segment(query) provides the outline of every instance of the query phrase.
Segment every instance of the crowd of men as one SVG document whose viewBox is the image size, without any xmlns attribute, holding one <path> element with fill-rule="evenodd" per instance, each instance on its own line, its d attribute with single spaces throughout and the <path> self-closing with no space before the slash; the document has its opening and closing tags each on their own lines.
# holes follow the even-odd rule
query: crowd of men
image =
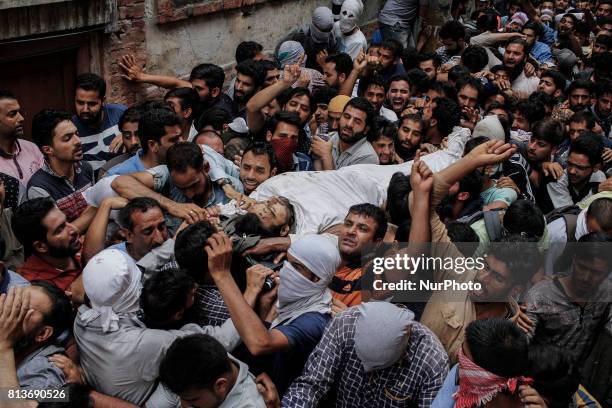
<svg viewBox="0 0 612 408">
<path fill-rule="evenodd" d="M 49 107 L 31 116 L 31 134 L 24 134 L 23 96 L 0 89 L 0 392 L 0 406 L 83 407 L 321 407 L 554 408 L 612 406 L 612 250 L 612 0 L 492 0 L 420 1 L 386 0 L 379 13 L 377 30 L 368 39 L 358 25 L 364 8 L 361 0 L 336 0 L 313 10 L 311 20 L 287 33 L 270 53 L 254 41 L 241 42 L 235 51 L 235 72 L 230 77 L 215 63 L 198 64 L 186 80 L 146 72 L 143 62 L 128 54 L 118 61 L 124 81 L 152 84 L 166 91 L 165 97 L 128 106 L 107 102 L 105 80 L 93 72 L 77 76 L 73 113 Z M 389 293 L 375 290 L 367 283 L 370 248 L 405 241 L 434 256 L 456 259 L 487 253 L 485 266 L 457 274 L 453 268 L 418 271 L 417 276 L 478 282 L 480 290 L 432 291 L 420 302 L 389 302 Z M 65 390 L 65 401 L 46 400 L 34 390 Z"/>
</svg>

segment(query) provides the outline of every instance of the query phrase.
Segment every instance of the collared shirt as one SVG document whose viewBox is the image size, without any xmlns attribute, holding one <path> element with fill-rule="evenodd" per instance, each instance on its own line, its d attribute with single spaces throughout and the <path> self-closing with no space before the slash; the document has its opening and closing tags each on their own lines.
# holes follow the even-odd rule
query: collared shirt
<svg viewBox="0 0 612 408">
<path fill-rule="evenodd" d="M 28 286 L 30 285 L 29 281 L 24 278 L 20 275 L 12 271 L 5 268 L 2 274 L 0 285 L 0 294 L 6 294 L 11 287 L 17 287 Z"/>
<path fill-rule="evenodd" d="M 601 182 L 606 180 L 606 177 L 604 173 L 600 171 L 593 172 L 590 177 L 589 182 L 585 185 L 581 191 L 575 191 L 573 186 L 570 185 L 568 175 L 566 170 L 560 178 L 555 182 L 548 183 L 546 187 L 554 208 L 560 208 L 565 206 L 577 204 L 580 201 L 597 193 L 597 187 Z"/>
<path fill-rule="evenodd" d="M 553 62 L 553 58 L 550 47 L 546 44 L 542 42 L 536 41 L 533 46 L 530 52 L 531 56 L 540 64 L 548 63 Z"/>
<path fill-rule="evenodd" d="M 6 152 L 2 151 L 0 154 L 0 172 L 13 177 L 18 180 L 25 187 L 33 175 L 44 164 L 44 157 L 38 147 L 34 143 L 21 139 L 15 140 L 15 148 L 14 152 Z"/>
<path fill-rule="evenodd" d="M 35 254 L 29 256 L 24 264 L 16 270 L 18 273 L 29 281 L 38 280 L 43 280 L 54 284 L 63 290 L 68 290 L 73 281 L 81 274 L 82 268 L 79 259 L 75 258 L 74 261 L 76 267 L 71 269 L 62 270 L 54 267 Z"/>
<path fill-rule="evenodd" d="M 332 145 L 332 153 L 335 169 L 357 164 L 379 164 L 378 156 L 372 146 L 367 140 L 365 136 L 351 146 L 347 149 L 341 152 L 339 147 L 340 139 L 337 132 L 331 137 Z"/>
<path fill-rule="evenodd" d="M 383 407 L 400 408 L 416 406 L 420 408 L 429 407 L 443 383 L 448 371 L 448 359 L 444 350 L 433 333 L 421 324 L 414 322 L 411 326 L 409 344 L 401 360 L 387 368 L 369 373 L 365 372 L 362 363 L 355 350 L 355 324 L 360 311 L 356 308 L 350 308 L 332 320 L 326 329 L 321 340 L 312 353 L 301 376 L 294 381 L 282 400 L 282 406 L 296 408 L 318 406 L 319 402 L 333 389 L 336 393 L 335 407 Z"/>
<path fill-rule="evenodd" d="M 111 143 L 120 132 L 118 125 L 120 119 L 127 107 L 120 104 L 104 104 L 102 108 L 103 116 L 103 120 L 101 124 L 98 128 L 92 128 L 82 122 L 77 115 L 72 116 L 72 121 L 78 129 L 79 135 L 83 147 L 84 159 L 82 160 L 88 161 L 94 170 L 101 168 L 106 162 L 114 157 L 114 154 L 109 152 L 109 147 Z"/>
<path fill-rule="evenodd" d="M 240 338 L 231 320 L 219 327 L 206 326 L 202 327 L 194 324 L 185 325 L 179 330 L 159 330 L 146 328 L 144 324 L 134 316 L 119 315 L 119 330 L 106 333 L 102 331 L 99 317 L 86 325 L 80 317 L 90 308 L 81 305 L 74 326 L 74 335 L 81 354 L 81 365 L 84 370 L 89 384 L 95 389 L 107 395 L 120 398 L 142 407 L 156 388 L 160 364 L 169 346 L 177 339 L 193 334 L 206 334 L 216 338 L 229 352 L 239 344 Z"/>
<path fill-rule="evenodd" d="M 293 159 L 294 165 L 292 171 L 310 171 L 314 170 L 314 167 L 311 158 L 305 154 L 300 152 L 293 153 Z"/>
<path fill-rule="evenodd" d="M 18 366 L 16 372 L 19 383 L 21 389 L 27 390 L 46 389 L 55 389 L 63 387 L 66 383 L 66 379 L 63 371 L 52 363 L 48 358 L 55 354 L 64 354 L 65 350 L 53 344 L 49 344 L 38 349 L 26 357 Z"/>
<path fill-rule="evenodd" d="M 82 193 L 93 185 L 94 178 L 93 169 L 89 163 L 82 161 L 74 164 L 74 182 L 65 177 L 56 174 L 47 162 L 33 175 L 28 184 L 27 193 L 27 200 L 42 197 L 50 197 L 55 201 L 57 206 L 65 214 L 69 221 L 72 221 L 79 217 L 88 205 Z"/>
<path fill-rule="evenodd" d="M 199 285 L 196 291 L 194 301 L 194 307 L 189 312 L 193 318 L 193 322 L 202 325 L 221 326 L 230 316 L 229 311 L 218 288 L 213 285 Z"/>
<path fill-rule="evenodd" d="M 141 158 L 143 154 L 142 149 L 139 149 L 136 154 L 133 155 L 122 162 L 110 168 L 106 174 L 107 176 L 112 175 L 124 175 L 133 173 L 146 171 L 146 168 Z"/>
<path fill-rule="evenodd" d="M 582 306 L 574 302 L 567 294 L 558 278 L 551 280 L 545 280 L 538 283 L 529 290 L 525 298 L 525 303 L 527 307 L 526 314 L 534 324 L 534 328 L 528 335 L 532 344 L 547 345 L 553 345 L 565 349 L 579 364 L 583 363 L 600 330 L 606 329 L 612 332 L 612 310 L 609 303 L 611 287 L 609 281 L 604 281 L 589 301 Z"/>
</svg>

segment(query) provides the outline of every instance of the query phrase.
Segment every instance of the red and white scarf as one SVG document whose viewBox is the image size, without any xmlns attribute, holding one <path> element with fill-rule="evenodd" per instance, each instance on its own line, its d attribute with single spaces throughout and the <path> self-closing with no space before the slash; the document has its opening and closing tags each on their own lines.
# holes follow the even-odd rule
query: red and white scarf
<svg viewBox="0 0 612 408">
<path fill-rule="evenodd" d="M 519 385 L 532 382 L 530 378 L 520 377 L 507 378 L 499 376 L 488 371 L 479 366 L 469 359 L 460 348 L 458 355 L 459 369 L 459 386 L 458 391 L 452 396 L 456 401 L 455 408 L 469 408 L 480 407 L 491 401 L 497 394 L 503 391 L 508 391 L 513 394 L 517 391 Z"/>
</svg>

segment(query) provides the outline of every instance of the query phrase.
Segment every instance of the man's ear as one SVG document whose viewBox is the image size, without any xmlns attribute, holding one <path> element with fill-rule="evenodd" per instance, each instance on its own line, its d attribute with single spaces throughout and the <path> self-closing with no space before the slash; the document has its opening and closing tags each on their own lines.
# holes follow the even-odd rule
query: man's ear
<svg viewBox="0 0 612 408">
<path fill-rule="evenodd" d="M 457 199 L 460 201 L 468 201 L 470 197 L 470 193 L 468 192 L 459 192 L 457 195 Z"/>
<path fill-rule="evenodd" d="M 554 93 L 553 95 L 556 99 L 557 98 L 561 97 L 562 93 L 561 90 L 557 89 Z"/>
<path fill-rule="evenodd" d="M 432 128 L 437 126 L 437 119 L 436 119 L 432 117 L 430 120 L 430 127 L 432 127 Z"/>
<path fill-rule="evenodd" d="M 124 237 L 124 238 L 127 243 L 131 243 L 132 233 L 128 228 L 122 227 L 121 227 L 119 231 L 120 235 Z"/>
<path fill-rule="evenodd" d="M 593 173 L 598 171 L 601 170 L 601 163 L 598 163 L 593 166 Z"/>
<path fill-rule="evenodd" d="M 35 341 L 40 344 L 44 342 L 50 338 L 54 333 L 54 328 L 48 325 L 43 325 L 38 331 L 34 338 Z"/>
<path fill-rule="evenodd" d="M 32 243 L 32 247 L 37 253 L 46 254 L 48 251 L 48 245 L 45 243 L 41 241 L 35 241 Z"/>
<path fill-rule="evenodd" d="M 266 141 L 269 142 L 271 141 L 272 137 L 272 132 L 268 130 L 266 133 Z"/>
<path fill-rule="evenodd" d="M 369 133 L 370 129 L 369 125 L 368 127 L 367 125 L 364 129 L 364 133 L 367 134 Z"/>
<path fill-rule="evenodd" d="M 193 111 L 193 109 L 192 108 L 188 108 L 184 111 L 183 116 L 186 119 L 192 115 Z"/>
<path fill-rule="evenodd" d="M 277 173 L 277 168 L 275 167 L 271 170 L 270 177 L 271 177 L 275 176 Z"/>
<path fill-rule="evenodd" d="M 217 98 L 220 94 L 221 92 L 221 88 L 217 87 L 214 87 L 210 92 L 210 93 L 213 98 Z"/>
<path fill-rule="evenodd" d="M 340 73 L 338 76 L 339 83 L 340 82 L 342 83 L 345 82 L 346 78 L 347 78 L 345 73 Z"/>
<path fill-rule="evenodd" d="M 42 150 L 43 155 L 48 156 L 52 156 L 54 151 L 52 147 L 48 145 L 46 145 L 41 147 L 41 152 Z"/>
<path fill-rule="evenodd" d="M 159 143 L 154 140 L 148 140 L 147 145 L 148 143 L 148 150 L 153 152 L 156 153 L 158 152 L 159 148 Z"/>
<path fill-rule="evenodd" d="M 213 388 L 214 393 L 218 396 L 225 396 L 229 393 L 230 389 L 230 385 L 228 380 L 224 377 L 219 377 L 214 383 L 212 388 Z"/>
<path fill-rule="evenodd" d="M 288 235 L 290 231 L 290 227 L 289 225 L 285 225 L 281 227 L 280 232 L 280 236 L 283 237 L 288 236 Z"/>
</svg>

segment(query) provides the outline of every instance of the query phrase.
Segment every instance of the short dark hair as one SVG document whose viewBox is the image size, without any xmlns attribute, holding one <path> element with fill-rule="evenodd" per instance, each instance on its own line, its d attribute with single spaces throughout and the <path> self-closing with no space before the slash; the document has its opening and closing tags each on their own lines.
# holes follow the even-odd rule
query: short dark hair
<svg viewBox="0 0 612 408">
<path fill-rule="evenodd" d="M 554 119 L 545 119 L 535 123 L 531 128 L 533 139 L 543 140 L 549 143 L 554 146 L 557 146 L 562 143 L 565 137 L 563 125 L 558 121 Z"/>
<path fill-rule="evenodd" d="M 169 90 L 164 97 L 164 101 L 172 97 L 174 98 L 178 98 L 182 110 L 187 110 L 185 109 L 191 108 L 193 112 L 192 116 L 194 115 L 198 107 L 199 103 L 199 96 L 196 90 L 192 88 L 188 87 L 182 87 Z"/>
<path fill-rule="evenodd" d="M 387 191 L 387 211 L 389 215 L 389 221 L 396 225 L 400 225 L 404 220 L 411 220 L 410 213 L 408 207 L 408 198 L 409 194 L 412 190 L 409 177 L 401 172 L 396 172 L 391 179 Z"/>
<path fill-rule="evenodd" d="M 279 123 L 285 123 L 297 127 L 298 131 L 301 129 L 301 123 L 299 115 L 295 112 L 281 111 L 276 113 L 274 117 L 269 120 L 269 130 L 273 135 L 276 130 Z"/>
<path fill-rule="evenodd" d="M 511 234 L 521 235 L 531 241 L 537 242 L 544 235 L 546 224 L 544 216 L 540 208 L 530 200 L 521 199 L 513 202 L 507 209 L 504 215 L 503 222 L 504 228 Z"/>
<path fill-rule="evenodd" d="M 595 94 L 597 98 L 599 98 L 607 94 L 612 94 L 612 81 L 608 80 L 602 80 L 595 84 Z"/>
<path fill-rule="evenodd" d="M 235 54 L 236 63 L 240 63 L 248 59 L 253 59 L 255 56 L 263 51 L 263 46 L 257 42 L 251 41 L 244 41 L 239 43 L 236 49 Z"/>
<path fill-rule="evenodd" d="M 161 383 L 172 392 L 180 396 L 183 392 L 210 389 L 218 378 L 232 370 L 232 364 L 225 349 L 221 343 L 209 335 L 203 334 L 195 334 L 175 340 L 169 348 L 160 365 L 159 374 Z"/>
<path fill-rule="evenodd" d="M 605 261 L 608 265 L 608 272 L 612 263 L 612 253 L 610 250 L 610 246 L 612 242 L 612 237 L 603 232 L 591 232 L 581 237 L 577 243 L 584 244 L 588 243 L 588 245 L 581 245 L 579 250 L 575 250 L 574 253 L 575 259 L 579 259 L 588 261 L 592 261 L 594 259 L 599 259 Z"/>
<path fill-rule="evenodd" d="M 277 162 L 275 154 L 273 149 L 270 143 L 261 141 L 252 141 L 244 150 L 242 156 L 244 157 L 247 153 L 251 152 L 254 156 L 267 156 L 270 167 L 271 170 L 277 167 Z"/>
<path fill-rule="evenodd" d="M 452 100 L 457 100 L 457 94 L 456 89 L 451 82 L 432 81 L 429 85 L 428 91 L 430 90 L 439 93 L 443 93 L 444 97 L 448 98 Z"/>
<path fill-rule="evenodd" d="M 8 90 L 0 89 L 0 100 L 5 99 L 17 100 L 17 98 L 12 92 Z"/>
<path fill-rule="evenodd" d="M 448 80 L 451 82 L 456 82 L 460 79 L 462 78 L 466 78 L 471 76 L 471 74 L 470 70 L 466 67 L 462 65 L 455 65 L 449 70 L 448 75 Z"/>
<path fill-rule="evenodd" d="M 429 88 L 429 84 L 431 81 L 428 75 L 424 71 L 419 68 L 413 68 L 407 72 L 405 76 L 408 78 L 408 84 L 415 87 L 418 93 L 423 93 L 427 92 Z"/>
<path fill-rule="evenodd" d="M 362 97 L 364 97 L 367 91 L 370 86 L 375 86 L 382 87 L 385 93 L 388 89 L 389 82 L 385 81 L 384 77 L 378 73 L 374 73 L 374 74 L 366 77 L 362 77 L 359 81 L 357 94 Z"/>
<path fill-rule="evenodd" d="M 374 239 L 377 240 L 381 239 L 385 236 L 387 228 L 387 220 L 385 212 L 377 206 L 369 203 L 363 203 L 354 205 L 349 208 L 348 214 L 353 214 L 360 215 L 365 217 L 372 218 L 376 223 L 377 227 L 374 235 Z"/>
<path fill-rule="evenodd" d="M 419 63 L 427 61 L 432 60 L 435 68 L 439 68 L 441 64 L 441 59 L 440 57 L 437 53 L 431 52 L 427 53 L 421 53 L 417 54 L 416 58 L 418 65 Z"/>
<path fill-rule="evenodd" d="M 402 125 L 404 121 L 409 120 L 420 123 L 421 129 L 425 129 L 425 124 L 423 119 L 421 115 L 417 113 L 412 113 L 414 114 L 407 114 L 400 117 L 398 121 L 398 127 Z"/>
<path fill-rule="evenodd" d="M 494 12 L 484 12 L 481 16 L 477 18 L 476 24 L 478 28 L 483 31 L 497 31 L 498 27 L 498 23 L 497 16 Z"/>
<path fill-rule="evenodd" d="M 317 107 L 313 97 L 308 88 L 302 87 L 297 87 L 293 88 L 289 88 L 281 93 L 277 98 L 278 102 L 282 106 L 286 105 L 293 97 L 298 96 L 307 96 L 309 100 L 310 114 L 311 115 L 316 111 Z"/>
<path fill-rule="evenodd" d="M 380 48 L 389 50 L 391 51 L 394 58 L 395 59 L 397 59 L 401 57 L 403 53 L 404 48 L 402 44 L 397 40 L 391 38 L 387 38 L 389 39 L 384 40 L 380 46 Z"/>
<path fill-rule="evenodd" d="M 562 15 L 561 19 L 567 17 L 573 20 L 573 24 L 574 28 L 577 24 L 579 20 L 578 19 L 573 13 L 566 13 Z"/>
<path fill-rule="evenodd" d="M 323 104 L 328 105 L 331 100 L 338 95 L 338 91 L 336 89 L 326 86 L 313 90 L 312 94 L 312 98 L 315 104 Z"/>
<path fill-rule="evenodd" d="M 609 52 L 612 48 L 612 36 L 605 34 L 598 34 L 595 38 L 595 43 L 598 44 L 605 46 L 608 50 Z M 612 1 L 608 2 L 612 4 Z"/>
<path fill-rule="evenodd" d="M 221 108 L 213 107 L 202 112 L 200 116 L 194 121 L 194 125 L 195 129 L 199 132 L 205 127 L 209 125 L 215 130 L 221 132 L 224 130 L 224 126 L 232 122 L 232 114 L 228 110 Z"/>
<path fill-rule="evenodd" d="M 48 232 L 43 225 L 42 221 L 48 214 L 56 206 L 53 200 L 49 197 L 41 197 L 26 201 L 19 205 L 13 214 L 11 224 L 14 233 L 18 240 L 24 247 L 26 255 L 33 253 L 33 243 L 37 241 L 43 242 L 47 242 L 46 236 Z"/>
<path fill-rule="evenodd" d="M 191 142 L 180 142 L 168 148 L 166 162 L 169 172 L 174 172 L 183 173 L 190 168 L 197 170 L 203 169 L 204 163 L 203 153 L 201 147 Z"/>
<path fill-rule="evenodd" d="M 574 90 L 579 89 L 586 89 L 590 95 L 592 95 L 594 90 L 594 85 L 590 80 L 582 79 L 578 79 L 571 82 L 567 90 L 567 94 L 569 97 Z"/>
<path fill-rule="evenodd" d="M 34 116 L 32 123 L 32 138 L 35 143 L 41 150 L 43 146 L 51 146 L 53 142 L 54 131 L 58 124 L 65 121 L 71 121 L 71 116 L 67 111 L 54 109 L 43 109 Z"/>
<path fill-rule="evenodd" d="M 262 86 L 265 80 L 265 72 L 263 72 L 255 61 L 251 59 L 246 60 L 241 62 L 236 66 L 236 71 L 241 74 L 247 76 L 253 80 L 253 84 L 256 89 Z"/>
<path fill-rule="evenodd" d="M 546 112 L 544 106 L 540 101 L 534 100 L 521 100 L 514 104 L 511 109 L 513 113 L 517 111 L 523 115 L 527 121 L 531 124 L 537 121 L 544 119 L 546 115 Z"/>
<path fill-rule="evenodd" d="M 449 135 L 454 127 L 459 125 L 461 117 L 461 109 L 456 102 L 448 98 L 438 98 L 440 97 L 434 99 L 436 106 L 432 111 L 432 118 L 437 119 L 437 129 L 444 135 Z"/>
<path fill-rule="evenodd" d="M 544 70 L 541 75 L 541 78 L 548 77 L 552 79 L 555 85 L 555 87 L 563 92 L 565 90 L 567 83 L 566 78 L 559 72 L 554 70 L 548 69 L 549 70 Z"/>
<path fill-rule="evenodd" d="M 348 101 L 343 110 L 344 113 L 349 106 L 362 111 L 366 113 L 366 125 L 371 129 L 373 128 L 373 124 L 376 114 L 374 108 L 371 103 L 364 98 L 360 97 L 356 97 L 358 98 L 353 98 Z"/>
<path fill-rule="evenodd" d="M 146 212 L 150 209 L 157 208 L 164 213 L 159 203 L 154 199 L 146 197 L 137 197 L 132 199 L 121 209 L 119 211 L 118 219 L 120 226 L 129 230 L 132 231 L 134 227 L 134 224 L 132 220 L 132 215 L 136 212 Z"/>
<path fill-rule="evenodd" d="M 592 130 L 596 124 L 596 119 L 593 112 L 586 110 L 576 112 L 568 119 L 567 124 L 574 123 L 581 123 L 585 122 L 588 130 Z"/>
<path fill-rule="evenodd" d="M 521 31 L 527 29 L 533 30 L 537 40 L 539 39 L 543 32 L 543 30 L 542 26 L 538 22 L 531 20 L 524 24 Z"/>
<path fill-rule="evenodd" d="M 527 337 L 514 322 L 500 318 L 489 318 L 472 321 L 466 328 L 465 337 L 474 363 L 492 373 L 507 378 L 520 376 L 526 374 L 529 366 L 528 361 L 528 346 Z"/>
<path fill-rule="evenodd" d="M 549 107 L 549 108 L 553 109 L 557 103 L 557 99 L 551 95 L 542 91 L 536 91 L 529 95 L 528 100 L 541 104 L 545 107 Z"/>
<path fill-rule="evenodd" d="M 528 56 L 527 54 L 528 46 L 527 41 L 520 37 L 516 37 L 509 41 L 507 46 L 511 45 L 512 44 L 517 44 L 522 46 L 523 47 L 523 51 L 525 55 L 524 58 L 524 60 L 526 60 Z"/>
<path fill-rule="evenodd" d="M 119 130 L 122 130 L 124 125 L 127 123 L 133 122 L 138 123 L 140 119 L 141 115 L 141 110 L 138 106 L 133 106 L 126 109 L 123 113 L 118 123 Z"/>
<path fill-rule="evenodd" d="M 466 32 L 464 25 L 457 21 L 451 20 L 443 24 L 440 30 L 438 35 L 440 39 L 451 39 L 457 41 L 461 39 L 465 40 Z"/>
<path fill-rule="evenodd" d="M 578 390 L 580 382 L 580 374 L 578 369 L 565 349 L 551 345 L 530 345 L 528 352 L 530 367 L 529 375 L 534 381 L 533 386 L 537 391 L 547 402 L 547 406 L 554 408 L 558 408 L 570 406 L 574 395 Z"/>
<path fill-rule="evenodd" d="M 203 80 L 206 84 L 207 87 L 211 90 L 215 88 L 222 89 L 225 78 L 225 74 L 222 68 L 217 65 L 208 63 L 203 63 L 205 64 L 200 64 L 193 68 L 190 75 L 189 81 L 198 80 Z"/>
<path fill-rule="evenodd" d="M 612 198 L 603 197 L 595 200 L 590 204 L 587 210 L 587 215 L 591 217 L 596 220 L 600 227 L 605 231 L 612 231 Z"/>
<path fill-rule="evenodd" d="M 160 143 L 161 139 L 166 133 L 165 126 L 175 126 L 181 124 L 181 120 L 171 108 L 167 106 L 161 107 L 157 106 L 143 111 L 139 120 L 138 131 L 142 149 L 144 153 L 147 153 L 149 149 L 148 142 L 151 140 Z"/>
<path fill-rule="evenodd" d="M 203 272 L 208 271 L 208 257 L 204 247 L 207 240 L 217 231 L 209 221 L 201 221 L 190 225 L 180 232 L 176 238 L 174 250 L 176 261 L 182 270 L 198 282 L 202 282 L 203 278 Z"/>
<path fill-rule="evenodd" d="M 341 53 L 330 55 L 325 59 L 325 63 L 335 63 L 335 69 L 338 74 L 344 73 L 348 77 L 353 68 L 353 62 L 349 54 Z"/>
<path fill-rule="evenodd" d="M 51 343 L 59 336 L 66 331 L 72 326 L 73 319 L 72 306 L 70 300 L 64 291 L 51 282 L 39 280 L 31 281 L 32 287 L 40 287 L 51 300 L 52 307 L 48 313 L 43 314 L 43 324 L 51 326 L 53 329 L 53 335 L 46 341 Z"/>
<path fill-rule="evenodd" d="M 488 62 L 488 56 L 486 51 L 484 47 L 479 46 L 475 45 L 469 45 L 463 52 L 461 56 L 462 65 L 468 68 L 471 73 L 475 73 L 483 70 Z"/>
<path fill-rule="evenodd" d="M 488 256 L 492 256 L 504 263 L 510 272 L 510 277 L 512 286 L 519 285 L 525 287 L 532 278 L 542 263 L 542 257 L 535 244 L 533 246 L 534 239 L 521 234 L 509 233 L 506 235 L 496 240 L 494 244 L 489 247 Z"/>
<path fill-rule="evenodd" d="M 397 135 L 398 129 L 395 123 L 388 120 L 382 116 L 377 116 L 374 121 L 375 123 L 374 130 L 369 132 L 367 138 L 368 142 L 373 143 L 384 137 L 392 139 L 396 144 L 397 140 Z"/>
<path fill-rule="evenodd" d="M 601 158 L 604 146 L 602 138 L 597 134 L 590 132 L 585 132 L 576 138 L 570 145 L 570 154 L 575 153 L 585 155 L 588 159 L 591 166 L 601 163 Z"/>
<path fill-rule="evenodd" d="M 103 78 L 96 74 L 92 73 L 84 73 L 77 76 L 76 80 L 76 84 L 75 89 L 81 89 L 87 91 L 95 91 L 98 93 L 99 99 L 104 99 L 106 92 L 106 84 Z"/>
<path fill-rule="evenodd" d="M 184 309 L 189 296 L 195 285 L 195 283 L 192 278 L 179 269 L 165 269 L 154 274 L 144 282 L 140 298 L 140 305 L 145 315 L 147 326 L 151 328 L 160 327 L 177 313 Z"/>
<path fill-rule="evenodd" d="M 482 83 L 479 79 L 469 76 L 471 77 L 462 78 L 457 81 L 455 86 L 458 94 L 464 87 L 468 86 L 476 89 L 478 93 L 478 103 L 481 103 L 484 91 Z"/>
</svg>

